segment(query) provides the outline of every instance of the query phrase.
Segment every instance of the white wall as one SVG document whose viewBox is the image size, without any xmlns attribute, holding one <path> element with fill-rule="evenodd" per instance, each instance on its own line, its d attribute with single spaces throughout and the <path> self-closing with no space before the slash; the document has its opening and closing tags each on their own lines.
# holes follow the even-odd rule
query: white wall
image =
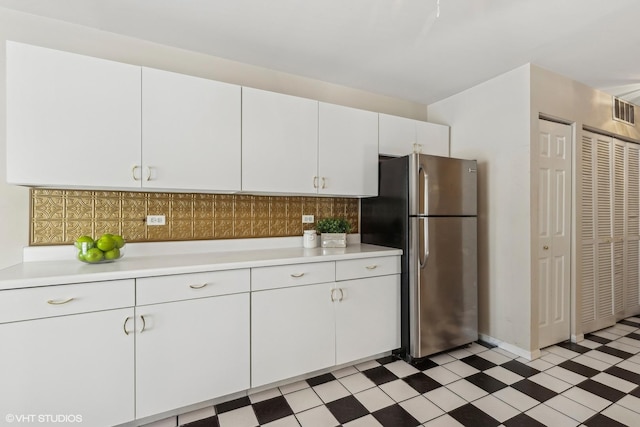
<svg viewBox="0 0 640 427">
<path fill-rule="evenodd" d="M 426 120 L 426 106 L 411 102 L 253 66 L 210 56 L 173 48 L 97 30 L 0 8 L 0 81 L 5 82 L 5 40 L 11 40 L 108 59 L 188 74 L 248 86 L 316 99 L 323 101 L 422 120 Z M 5 84 L 0 86 L 0 268 L 21 262 L 22 248 L 28 244 L 29 195 L 26 188 L 5 185 L 6 161 L 5 139 L 6 135 L 6 99 Z"/>
<path fill-rule="evenodd" d="M 450 141 L 451 157 L 478 159 L 479 189 L 478 253 L 479 273 L 479 332 L 526 350 L 531 350 L 531 325 L 530 202 L 529 192 L 530 172 L 530 66 L 525 65 L 428 107 L 429 121 L 451 126 Z"/>
</svg>

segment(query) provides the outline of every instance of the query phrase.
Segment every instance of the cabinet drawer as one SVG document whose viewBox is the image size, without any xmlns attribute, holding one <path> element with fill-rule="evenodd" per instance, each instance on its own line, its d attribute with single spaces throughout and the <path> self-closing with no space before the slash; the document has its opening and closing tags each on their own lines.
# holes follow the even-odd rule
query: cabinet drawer
<svg viewBox="0 0 640 427">
<path fill-rule="evenodd" d="M 135 303 L 135 288 L 133 279 L 124 280 L 97 282 L 90 282 L 74 284 L 0 291 L 0 323 L 81 313 L 127 307 L 133 307 Z"/>
<path fill-rule="evenodd" d="M 357 259 L 340 261 L 336 261 L 336 281 L 394 274 L 399 274 L 401 271 L 400 260 L 400 256 L 390 256 L 386 257 L 381 257 Z"/>
<path fill-rule="evenodd" d="M 313 263 L 295 264 L 280 266 L 253 268 L 251 275 L 251 287 L 253 291 L 260 290 L 279 288 L 320 283 L 333 282 L 335 279 L 335 262 L 321 262 L 319 263 Z"/>
<path fill-rule="evenodd" d="M 160 276 L 156 277 L 142 278 L 136 280 L 136 297 L 137 305 L 143 305 L 198 298 L 245 292 L 250 291 L 250 269 L 233 270 Z"/>
</svg>

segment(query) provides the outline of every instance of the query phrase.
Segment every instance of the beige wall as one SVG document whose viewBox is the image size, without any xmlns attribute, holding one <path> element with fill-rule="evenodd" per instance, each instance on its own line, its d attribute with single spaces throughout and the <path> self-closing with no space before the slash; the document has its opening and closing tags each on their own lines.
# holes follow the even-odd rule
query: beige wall
<svg viewBox="0 0 640 427">
<path fill-rule="evenodd" d="M 418 119 L 426 120 L 426 106 L 420 104 L 288 74 L 214 57 L 160 45 L 89 28 L 34 16 L 0 8 L 0 81 L 5 81 L 5 40 L 11 40 L 123 62 L 168 70 L 248 86 L 316 99 L 323 101 Z M 28 244 L 29 193 L 26 188 L 6 185 L 4 180 L 6 164 L 5 138 L 6 132 L 6 100 L 5 84 L 0 86 L 0 266 L 2 268 L 21 262 L 22 248 Z"/>
</svg>

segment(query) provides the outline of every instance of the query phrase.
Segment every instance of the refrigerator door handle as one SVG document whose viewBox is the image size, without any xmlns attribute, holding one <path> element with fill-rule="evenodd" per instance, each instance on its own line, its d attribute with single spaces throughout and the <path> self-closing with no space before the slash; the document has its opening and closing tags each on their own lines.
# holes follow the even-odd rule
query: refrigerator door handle
<svg viewBox="0 0 640 427">
<path fill-rule="evenodd" d="M 429 193 L 428 195 L 429 187 L 429 177 L 421 163 L 419 166 L 419 173 L 422 177 L 422 182 L 423 186 L 422 191 L 422 200 L 423 202 L 422 211 L 417 214 L 428 214 L 428 205 Z"/>
<path fill-rule="evenodd" d="M 427 260 L 429 256 L 429 229 L 428 218 L 419 218 L 423 225 L 423 237 L 421 242 L 419 263 L 421 270 L 425 267 Z"/>
</svg>

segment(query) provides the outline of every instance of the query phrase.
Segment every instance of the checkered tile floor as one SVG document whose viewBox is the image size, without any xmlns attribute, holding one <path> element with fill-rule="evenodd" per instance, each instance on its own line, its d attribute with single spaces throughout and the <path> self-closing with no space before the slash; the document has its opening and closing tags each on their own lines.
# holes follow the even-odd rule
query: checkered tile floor
<svg viewBox="0 0 640 427">
<path fill-rule="evenodd" d="M 387 427 L 422 426 L 585 426 L 594 427 L 623 426 L 640 426 L 640 317 L 633 317 L 620 322 L 613 327 L 587 335 L 585 340 L 578 344 L 567 342 L 544 349 L 540 358 L 531 362 L 503 350 L 481 343 L 425 359 L 414 365 L 390 357 L 353 366 L 319 376 L 224 403 L 215 406 L 215 416 L 188 424 L 189 427 L 252 427 L 260 425 L 278 427 L 382 426 Z"/>
</svg>

